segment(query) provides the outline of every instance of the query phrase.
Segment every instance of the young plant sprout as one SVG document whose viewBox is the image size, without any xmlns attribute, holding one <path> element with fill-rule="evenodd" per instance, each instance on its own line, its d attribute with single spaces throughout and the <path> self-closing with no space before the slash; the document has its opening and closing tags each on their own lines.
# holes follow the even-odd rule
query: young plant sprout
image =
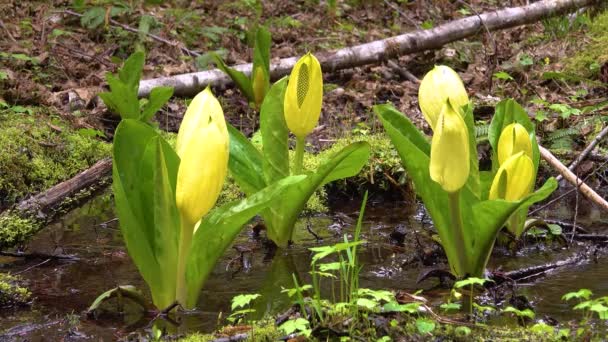
<svg viewBox="0 0 608 342">
<path fill-rule="evenodd" d="M 545 198 L 557 187 L 556 180 L 550 179 L 537 192 L 532 192 L 537 166 L 527 154 L 528 146 L 521 137 L 523 132 L 517 127 L 512 126 L 507 129 L 503 145 L 504 154 L 511 154 L 504 164 L 490 172 L 479 172 L 472 111 L 461 80 L 453 70 L 444 66 L 437 66 L 426 75 L 421 83 L 419 96 L 421 109 L 425 118 L 434 131 L 431 143 L 405 116 L 390 105 L 380 105 L 373 107 L 397 150 L 418 194 L 424 203 L 434 223 L 452 271 L 458 277 L 478 277 L 482 275 L 492 250 L 498 232 L 514 213 L 526 210 L 532 204 Z M 500 125 L 500 131 L 522 115 L 511 101 L 497 106 L 497 114 L 493 119 L 494 129 Z M 531 143 L 533 156 L 534 152 L 533 132 L 522 123 L 526 131 L 525 135 Z M 494 160 L 498 161 L 496 154 L 501 148 L 494 147 Z M 491 124 L 490 133 L 498 137 Z"/>
</svg>

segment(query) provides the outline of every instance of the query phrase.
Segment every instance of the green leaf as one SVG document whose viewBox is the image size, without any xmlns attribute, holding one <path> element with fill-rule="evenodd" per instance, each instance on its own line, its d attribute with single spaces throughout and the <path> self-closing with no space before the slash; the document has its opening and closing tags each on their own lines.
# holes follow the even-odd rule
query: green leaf
<svg viewBox="0 0 608 342">
<path fill-rule="evenodd" d="M 231 306 L 231 310 L 234 310 L 238 308 L 242 308 L 251 304 L 252 301 L 260 297 L 262 295 L 258 294 L 241 294 L 234 297 L 233 297 Z"/>
<path fill-rule="evenodd" d="M 490 282 L 493 281 L 489 279 L 485 279 L 474 277 L 470 277 L 463 280 L 457 281 L 454 285 L 455 288 L 461 288 L 472 285 L 478 285 L 483 286 L 486 282 Z"/>
<path fill-rule="evenodd" d="M 368 310 L 372 310 L 376 309 L 379 305 L 379 303 L 377 301 L 368 299 L 366 298 L 358 298 L 356 302 L 357 306 L 359 306 L 368 309 Z"/>
<path fill-rule="evenodd" d="M 188 307 L 192 307 L 196 304 L 200 290 L 213 269 L 216 263 L 236 237 L 241 230 L 243 225 L 271 202 L 277 200 L 288 187 L 304 180 L 305 176 L 291 176 L 271 185 L 243 200 L 227 204 L 210 212 L 202 221 L 194 233 L 191 250 L 187 261 L 186 276 Z"/>
<path fill-rule="evenodd" d="M 159 306 L 172 304 L 167 300 L 156 296 L 162 292 L 163 280 L 160 267 L 155 255 L 155 233 L 153 200 L 143 191 L 148 190 L 140 185 L 142 181 L 153 182 L 149 179 L 144 180 L 140 172 L 148 143 L 158 136 L 154 129 L 138 121 L 128 119 L 122 121 L 118 126 L 115 133 L 113 149 L 113 189 L 118 217 L 122 234 L 129 254 L 146 282 L 150 286 L 154 301 Z"/>
<path fill-rule="evenodd" d="M 141 306 L 144 310 L 148 308 L 147 301 L 145 297 L 135 286 L 129 285 L 122 285 L 107 291 L 97 297 L 91 305 L 87 310 L 87 314 L 90 314 L 97 310 L 104 303 L 112 298 L 119 297 L 124 297 L 130 299 Z"/>
<path fill-rule="evenodd" d="M 216 63 L 218 69 L 219 69 L 228 75 L 243 94 L 248 100 L 250 102 L 254 101 L 252 86 L 250 79 L 244 73 L 232 68 L 228 67 L 220 56 L 214 53 L 211 53 L 211 56 Z"/>
<path fill-rule="evenodd" d="M 241 189 L 248 195 L 250 195 L 264 188 L 267 184 L 264 179 L 263 162 L 263 156 L 240 131 L 231 125 L 227 124 L 230 141 L 229 146 L 230 150 L 229 163 L 229 169 L 232 176 Z"/>
<path fill-rule="evenodd" d="M 405 312 L 409 314 L 414 314 L 418 313 L 421 303 L 417 302 L 408 303 L 404 304 L 400 304 L 396 302 L 392 301 L 394 302 L 389 302 L 383 305 L 382 311 L 385 312 Z"/>
<path fill-rule="evenodd" d="M 578 299 L 582 299 L 589 300 L 592 294 L 592 291 L 588 289 L 580 289 L 578 290 L 579 291 L 566 293 L 562 298 L 562 300 L 566 300 L 566 301 L 570 300 L 574 298 Z"/>
<path fill-rule="evenodd" d="M 253 87 L 260 87 L 264 90 L 263 93 L 266 94 L 270 86 L 270 57 L 271 39 L 271 35 L 267 28 L 263 26 L 259 26 L 255 35 L 255 42 L 253 54 L 253 58 L 251 79 L 252 95 L 255 95 Z M 263 74 L 263 85 L 255 84 L 256 80 L 254 78 L 256 70 L 261 70 Z"/>
<path fill-rule="evenodd" d="M 531 309 L 528 309 L 520 310 L 510 306 L 502 310 L 503 313 L 512 313 L 516 315 L 518 317 L 526 317 L 534 320 L 535 314 Z"/>
<path fill-rule="evenodd" d="M 501 80 L 511 81 L 515 79 L 511 76 L 511 75 L 504 71 L 500 71 L 493 74 L 493 78 Z"/>
<path fill-rule="evenodd" d="M 122 67 L 118 72 L 119 79 L 126 85 L 129 87 L 137 89 L 139 86 L 139 82 L 141 78 L 144 65 L 145 61 L 145 55 L 143 51 L 136 51 L 127 58 Z"/>
<path fill-rule="evenodd" d="M 112 111 L 118 114 L 124 119 L 138 119 L 140 115 L 139 102 L 137 95 L 137 89 L 134 89 L 111 74 L 107 74 L 106 77 L 108 84 L 110 88 L 110 92 L 99 93 L 99 96 Z"/>
<path fill-rule="evenodd" d="M 85 12 L 82 16 L 80 20 L 81 25 L 86 28 L 90 29 L 94 29 L 104 23 L 105 17 L 105 9 L 102 7 L 92 7 Z"/>
<path fill-rule="evenodd" d="M 271 183 L 290 175 L 289 164 L 288 144 L 289 132 L 284 117 L 284 108 L 283 101 L 285 92 L 287 85 L 287 78 L 283 78 L 274 84 L 266 96 L 261 107 L 260 116 L 260 129 L 262 137 L 264 162 L 263 160 L 263 172 L 266 183 Z"/>
<path fill-rule="evenodd" d="M 416 326 L 419 333 L 424 334 L 428 334 L 435 330 L 436 324 L 435 322 L 429 319 L 422 318 L 418 318 L 416 321 Z"/>
<path fill-rule="evenodd" d="M 286 247 L 292 236 L 294 223 L 310 197 L 314 192 L 318 188 L 323 184 L 339 178 L 358 173 L 368 159 L 370 151 L 370 145 L 366 142 L 357 142 L 347 146 L 324 163 L 313 173 L 308 173 L 305 180 L 290 187 L 284 194 L 281 201 L 278 201 L 267 209 L 262 212 L 267 228 L 268 237 L 280 247 Z"/>
<path fill-rule="evenodd" d="M 445 311 L 456 310 L 460 310 L 461 306 L 461 304 L 457 303 L 444 303 L 440 305 L 440 308 L 444 310 Z"/>
<path fill-rule="evenodd" d="M 161 292 L 153 294 L 155 298 L 163 298 L 161 304 L 157 303 L 159 309 L 163 309 L 172 303 L 175 299 L 177 274 L 176 269 L 178 253 L 180 226 L 180 216 L 176 204 L 175 196 L 177 175 L 180 161 L 177 155 L 167 142 L 158 135 L 150 140 L 144 153 L 138 176 L 141 182 L 138 183 L 141 205 L 152 209 L 153 231 L 152 249 L 162 274 L 162 280 L 157 286 L 161 287 Z"/>
<path fill-rule="evenodd" d="M 172 96 L 174 91 L 173 87 L 157 87 L 152 89 L 149 96 L 148 102 L 144 108 L 140 116 L 140 120 L 146 122 L 150 120 L 154 115 L 157 112 L 163 107 Z"/>
</svg>

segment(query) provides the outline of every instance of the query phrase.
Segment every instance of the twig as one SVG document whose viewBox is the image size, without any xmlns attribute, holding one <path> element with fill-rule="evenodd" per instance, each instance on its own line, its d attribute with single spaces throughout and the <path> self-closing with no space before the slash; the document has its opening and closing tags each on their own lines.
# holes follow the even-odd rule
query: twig
<svg viewBox="0 0 608 342">
<path fill-rule="evenodd" d="M 420 25 L 415 21 L 412 19 L 397 6 L 391 2 L 387 0 L 383 0 L 385 4 L 386 4 L 393 9 L 409 22 L 412 25 L 418 29 L 421 29 Z"/>
<path fill-rule="evenodd" d="M 419 79 L 414 75 L 406 69 L 399 66 L 398 64 L 391 60 L 388 60 L 387 65 L 392 69 L 398 73 L 403 77 L 414 83 L 418 83 L 417 84 L 421 83 L 421 80 Z"/>
<path fill-rule="evenodd" d="M 20 258 L 29 259 L 43 259 L 60 260 L 79 261 L 79 258 L 72 255 L 67 255 L 61 254 L 57 255 L 42 253 L 26 253 L 12 252 L 0 251 L 0 256 L 4 256 Z"/>
<path fill-rule="evenodd" d="M 580 192 L 586 197 L 593 202 L 597 204 L 604 209 L 608 211 L 608 202 L 600 196 L 592 189 L 575 175 L 564 165 L 554 156 L 552 155 L 550 151 L 539 145 L 539 149 L 542 157 L 546 161 L 552 166 L 569 182 L 575 186 L 579 187 Z"/>
<path fill-rule="evenodd" d="M 195 51 L 189 49 L 174 42 L 172 42 L 166 39 L 154 34 L 141 31 L 137 29 L 121 23 L 113 19 L 110 19 L 109 22 L 114 25 L 122 28 L 130 32 L 141 34 L 142 33 L 151 38 L 155 40 L 171 46 L 179 48 L 183 52 L 189 55 L 197 57 L 201 56 L 201 54 Z M 82 17 L 83 15 L 79 13 L 69 10 L 64 10 L 64 13 L 75 16 Z"/>
<path fill-rule="evenodd" d="M 608 133 L 608 124 L 589 144 L 571 164 L 568 168 L 570 171 L 574 171 L 574 170 L 587 156 L 597 145 Z M 564 176 L 560 175 L 556 178 L 559 182 Z"/>
<path fill-rule="evenodd" d="M 6 33 L 10 40 L 14 43 L 18 43 L 15 39 L 11 34 L 7 27 L 5 25 L 3 21 L 1 19 L 0 21 L 0 26 Z"/>
<path fill-rule="evenodd" d="M 13 275 L 19 275 L 28 271 L 32 269 L 45 264 L 52 260 L 51 259 L 47 259 L 42 262 L 35 265 L 29 267 L 19 272 L 14 273 Z"/>
</svg>

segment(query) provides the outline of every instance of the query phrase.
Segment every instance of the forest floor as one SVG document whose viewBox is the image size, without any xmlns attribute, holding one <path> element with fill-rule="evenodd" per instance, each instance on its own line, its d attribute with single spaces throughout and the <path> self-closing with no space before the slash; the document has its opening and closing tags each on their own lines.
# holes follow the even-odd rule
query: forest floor
<svg viewBox="0 0 608 342">
<path fill-rule="evenodd" d="M 266 25 L 272 34 L 271 61 L 312 52 L 323 52 L 382 39 L 419 29 L 426 29 L 460 18 L 509 6 L 524 6 L 525 0 L 498 1 L 492 0 L 453 1 L 345 0 L 332 7 L 331 1 L 247 0 L 225 1 L 123 1 L 117 0 L 77 1 L 22 1 L 8 0 L 0 20 L 0 208 L 4 209 L 25 198 L 70 177 L 111 153 L 110 143 L 119 118 L 103 105 L 97 94 L 106 90 L 105 73 L 116 71 L 134 49 L 143 48 L 147 55 L 143 79 L 174 75 L 213 68 L 209 52 L 221 54 L 229 65 L 251 62 L 251 30 L 259 24 Z M 540 143 L 555 154 L 567 165 L 606 126 L 608 109 L 608 11 L 591 7 L 573 14 L 546 19 L 530 25 L 478 35 L 449 44 L 437 50 L 419 52 L 392 60 L 400 70 L 406 70 L 420 80 L 435 64 L 449 65 L 460 74 L 475 106 L 475 118 L 480 127 L 489 122 L 495 103 L 511 96 L 524 106 L 536 125 Z M 372 105 L 390 102 L 426 132 L 431 132 L 418 107 L 418 83 L 395 68 L 393 63 L 381 63 L 324 74 L 324 105 L 319 126 L 309 138 L 308 150 L 321 151 L 344 139 L 376 139 L 374 157 L 387 188 L 402 187 L 400 162 L 389 143 L 377 136 L 383 131 L 372 110 Z M 249 136 L 258 129 L 258 116 L 236 88 L 225 86 L 212 89 L 222 103 L 227 119 Z M 574 171 L 605 198 L 608 193 L 608 144 L 604 139 L 593 154 Z M 175 133 L 189 100 L 175 97 L 155 116 L 160 127 Z M 545 167 L 543 175 L 557 175 L 550 167 Z M 567 200 L 579 200 L 572 194 Z M 581 214 L 590 208 L 581 206 Z"/>
<path fill-rule="evenodd" d="M 5 6 L 2 22 L 3 38 L 0 42 L 0 105 L 4 114 L 50 116 L 69 123 L 80 134 L 110 141 L 118 118 L 107 110 L 96 95 L 105 89 L 105 74 L 116 70 L 127 56 L 140 46 L 148 52 L 143 79 L 179 74 L 212 68 L 208 52 L 221 54 L 229 65 L 250 62 L 252 55 L 250 32 L 257 24 L 267 25 L 272 35 L 271 60 L 300 55 L 308 51 L 321 52 L 385 38 L 420 28 L 428 28 L 459 18 L 501 8 L 506 2 L 480 1 L 338 1 L 336 7 L 313 1 L 206 1 L 199 4 L 177 1 L 155 5 L 155 1 L 129 2 L 104 0 L 85 5 L 82 1 L 25 2 L 13 1 Z M 567 162 L 575 156 L 573 151 L 582 149 L 601 129 L 604 121 L 600 119 L 607 106 L 608 56 L 606 31 L 608 16 L 597 9 L 589 9 L 574 15 L 551 18 L 534 24 L 479 35 L 449 44 L 440 49 L 400 57 L 393 62 L 419 79 L 436 64 L 447 64 L 459 72 L 476 107 L 475 119 L 481 122 L 491 117 L 493 104 L 506 97 L 513 97 L 524 106 L 535 119 L 542 144 L 554 150 L 559 149 Z M 372 134 L 378 131 L 378 124 L 371 110 L 374 104 L 391 102 L 417 124 L 428 131 L 417 104 L 417 83 L 386 63 L 344 70 L 325 75 L 324 105 L 320 125 L 309 138 L 312 148 L 323 148 L 341 137 Z M 257 116 L 237 90 L 230 87 L 213 89 L 222 101 L 227 118 L 248 135 L 257 129 Z M 187 101 L 176 98 L 156 116 L 162 128 L 176 131 Z M 579 167 L 582 176 L 596 168 L 587 162 Z M 510 1 L 508 5 L 522 5 L 526 1 Z M 200 57 L 189 56 L 186 51 L 197 51 Z M 25 196 L 21 192 L 11 200 Z M 165 43 L 151 36 L 163 37 Z"/>
</svg>

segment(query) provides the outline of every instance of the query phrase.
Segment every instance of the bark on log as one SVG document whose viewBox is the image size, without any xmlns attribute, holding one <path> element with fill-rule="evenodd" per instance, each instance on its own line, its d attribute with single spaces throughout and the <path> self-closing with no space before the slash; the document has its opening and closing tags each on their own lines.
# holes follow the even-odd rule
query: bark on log
<svg viewBox="0 0 608 342">
<path fill-rule="evenodd" d="M 45 218 L 46 214 L 64 201 L 65 199 L 74 195 L 81 190 L 92 186 L 98 183 L 102 177 L 110 175 L 112 168 L 112 162 L 111 158 L 106 158 L 99 161 L 88 169 L 65 181 L 54 186 L 47 190 L 21 202 L 16 207 L 16 211 L 32 213 L 39 218 Z"/>
<path fill-rule="evenodd" d="M 332 53 L 318 53 L 318 57 L 324 72 L 329 72 L 363 65 L 377 63 L 401 55 L 437 48 L 454 41 L 469 37 L 481 32 L 510 28 L 535 22 L 543 18 L 557 15 L 593 4 L 596 0 L 544 0 L 525 6 L 504 9 L 472 16 L 452 21 L 428 30 L 418 30 L 405 34 L 385 39 L 338 50 Z M 152 88 L 163 86 L 174 86 L 174 95 L 183 96 L 192 96 L 208 85 L 224 85 L 232 82 L 224 73 L 217 69 L 140 81 L 139 93 L 140 97 L 148 96 Z M 278 63 L 270 65 L 271 77 L 276 79 L 289 73 L 298 57 L 280 59 Z M 249 75 L 251 71 L 251 63 L 234 66 L 234 68 Z"/>
</svg>

